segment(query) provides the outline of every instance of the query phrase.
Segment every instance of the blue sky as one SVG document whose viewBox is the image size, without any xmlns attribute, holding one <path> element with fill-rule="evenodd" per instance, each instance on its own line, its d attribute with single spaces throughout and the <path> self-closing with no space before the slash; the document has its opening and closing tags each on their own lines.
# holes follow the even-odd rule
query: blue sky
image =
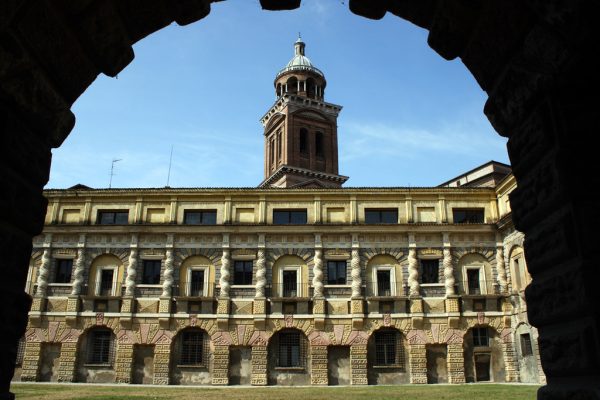
<svg viewBox="0 0 600 400">
<path fill-rule="evenodd" d="M 55 149 L 48 188 L 65 188 L 80 183 L 96 188 L 108 187 L 112 159 L 123 159 L 115 165 L 114 187 L 161 187 L 166 185 L 170 151 L 173 145 L 173 159 L 169 184 L 173 187 L 209 187 L 257 186 L 263 179 L 263 134 L 259 119 L 275 101 L 273 82 L 276 73 L 293 57 L 293 44 L 300 31 L 306 44 L 306 55 L 327 77 L 326 101 L 344 106 L 338 121 L 340 173 L 351 177 L 345 186 L 434 186 L 491 159 L 508 163 L 505 139 L 496 134 L 482 112 L 486 96 L 460 61 L 445 61 L 427 46 L 427 32 L 391 14 L 378 22 L 353 15 L 340 0 L 304 0 L 298 11 L 270 12 L 261 10 L 258 0 L 228 0 L 213 4 L 211 15 L 197 23 L 183 27 L 171 25 L 134 45 L 135 59 L 116 79 L 101 75 L 73 106 L 78 123 L 60 149 Z"/>
</svg>

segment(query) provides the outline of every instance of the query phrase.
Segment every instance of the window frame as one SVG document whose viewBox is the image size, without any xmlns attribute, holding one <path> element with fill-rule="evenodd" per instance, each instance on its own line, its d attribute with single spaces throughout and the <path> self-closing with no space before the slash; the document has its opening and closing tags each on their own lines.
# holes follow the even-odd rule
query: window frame
<svg viewBox="0 0 600 400">
<path fill-rule="evenodd" d="M 89 332 L 88 333 L 86 361 L 85 365 L 107 366 L 111 366 L 114 364 L 115 348 L 115 340 L 113 336 L 113 333 L 110 329 L 105 328 L 101 329 L 95 329 Z M 108 346 L 106 349 L 101 341 L 99 344 L 97 341 L 100 335 L 104 336 L 104 335 L 108 336 Z M 98 344 L 101 349 L 97 351 Z"/>
<path fill-rule="evenodd" d="M 280 288 L 278 288 L 278 296 L 283 298 L 288 296 L 284 296 L 285 289 L 284 288 L 284 284 L 283 275 L 284 271 L 296 271 L 296 296 L 290 297 L 288 298 L 298 297 L 302 297 L 301 288 L 302 290 L 301 279 L 302 281 L 301 275 L 302 267 L 298 265 L 299 266 L 284 266 L 279 268 L 278 275 Z"/>
<path fill-rule="evenodd" d="M 185 289 L 186 297 L 208 297 L 208 291 L 209 273 L 210 271 L 209 266 L 203 265 L 195 265 L 188 268 L 186 273 L 187 277 L 187 281 L 185 285 Z M 192 286 L 191 288 L 192 281 L 191 279 L 193 271 L 203 271 L 203 288 L 201 296 L 196 296 L 192 295 Z"/>
<path fill-rule="evenodd" d="M 302 369 L 306 368 L 307 358 L 307 349 L 306 338 L 302 337 L 302 332 L 295 330 L 287 330 L 278 332 L 277 355 L 277 368 L 282 369 Z M 294 363 L 293 350 L 297 345 L 297 362 Z M 295 337 L 297 344 L 293 343 L 289 344 L 290 340 L 289 337 Z M 287 362 L 284 363 L 285 359 L 283 359 L 282 355 L 285 351 L 286 355 Z"/>
<path fill-rule="evenodd" d="M 108 297 L 116 296 L 117 282 L 118 266 L 105 266 L 97 269 L 96 272 L 95 290 L 94 292 L 96 296 L 106 296 L 101 294 L 101 288 L 102 272 L 106 270 L 113 270 L 112 285 L 111 291 Z"/>
<path fill-rule="evenodd" d="M 373 332 L 374 340 L 375 354 L 373 367 L 378 368 L 395 368 L 405 370 L 406 366 L 406 356 L 402 341 L 403 337 L 399 331 L 392 329 L 384 329 Z M 389 349 L 393 344 L 393 357 L 390 358 Z M 379 357 L 383 354 L 383 359 Z M 388 339 L 391 335 L 391 340 Z M 389 359 L 393 358 L 393 361 Z"/>
<path fill-rule="evenodd" d="M 399 215 L 398 208 L 364 208 L 364 224 L 387 224 L 389 225 L 394 224 L 398 224 L 399 220 Z M 395 217 L 393 221 L 383 221 L 384 219 L 383 217 L 385 212 L 390 212 L 395 214 Z M 369 220 L 372 219 L 369 215 L 373 216 L 376 212 L 378 216 L 377 221 Z"/>
<path fill-rule="evenodd" d="M 487 295 L 487 283 L 485 273 L 485 264 L 479 264 L 477 265 L 468 265 L 464 266 L 463 273 L 463 289 L 467 295 Z M 470 270 L 479 270 L 479 293 L 472 293 L 469 286 L 468 271 Z"/>
<path fill-rule="evenodd" d="M 308 210 L 305 208 L 298 208 L 296 209 L 272 209 L 272 225 L 308 225 Z M 305 222 L 294 222 L 292 217 L 293 213 L 303 213 L 304 216 L 303 221 Z M 282 214 L 286 212 L 288 217 L 286 222 L 278 222 L 275 214 Z"/>
<path fill-rule="evenodd" d="M 481 224 L 485 223 L 485 207 L 470 207 L 466 208 L 462 207 L 458 207 L 456 208 L 452 208 L 452 216 L 454 224 Z M 464 212 L 465 214 L 464 220 L 460 221 L 457 221 L 456 214 L 461 212 Z M 478 217 L 476 221 L 472 221 L 475 215 L 473 212 L 481 213 L 481 222 Z M 469 215 L 469 213 L 473 213 L 473 214 Z"/>
<path fill-rule="evenodd" d="M 240 260 L 233 260 L 233 279 L 232 286 L 252 286 L 253 282 L 253 274 L 254 264 L 253 260 L 244 260 L 238 259 Z M 239 276 L 236 267 L 240 264 L 245 266 L 250 265 L 250 271 L 241 271 L 242 277 L 242 283 L 236 282 L 236 278 Z M 249 272 L 249 282 L 246 282 L 248 275 L 247 277 L 248 272 Z"/>
<path fill-rule="evenodd" d="M 490 347 L 490 342 L 491 336 L 489 332 L 490 327 L 482 326 L 477 327 L 473 327 L 471 332 L 473 343 L 473 347 L 486 347 L 484 348 Z M 485 331 L 485 335 L 480 334 Z"/>
<path fill-rule="evenodd" d="M 207 335 L 205 331 L 198 329 L 188 329 L 181 332 L 181 336 L 179 339 L 179 360 L 178 366 L 191 367 L 207 367 L 207 358 L 208 354 L 207 343 Z M 196 355 L 190 358 L 183 356 L 190 353 L 184 351 L 186 345 L 189 346 L 194 346 Z M 200 343 L 186 343 L 186 341 L 190 341 L 190 338 L 185 338 L 192 335 L 200 335 Z M 199 358 L 198 355 L 198 350 L 199 352 Z"/>
<path fill-rule="evenodd" d="M 55 264 L 54 279 L 53 283 L 63 285 L 70 284 L 72 280 L 73 270 L 74 259 L 72 258 L 55 258 Z M 57 278 L 59 278 L 60 267 L 63 262 L 70 262 L 70 264 L 68 278 L 61 281 Z"/>
<path fill-rule="evenodd" d="M 347 260 L 327 260 L 327 285 L 347 286 L 348 284 L 347 274 L 348 270 L 348 265 Z M 338 274 L 339 271 L 338 268 L 343 265 L 343 283 L 337 282 L 332 282 L 330 272 L 330 263 L 336 263 L 335 271 L 336 269 L 336 273 L 335 277 L 338 282 L 341 278 Z"/>
<path fill-rule="evenodd" d="M 98 209 L 96 217 L 96 225 L 129 225 L 129 209 L 113 209 L 115 210 L 107 209 Z M 118 214 L 126 214 L 126 222 L 118 222 Z M 107 222 L 103 221 L 103 217 L 108 215 L 113 213 L 112 217 L 112 221 Z"/>
<path fill-rule="evenodd" d="M 162 261 L 161 259 L 151 258 L 146 258 L 141 260 L 142 262 L 142 274 L 141 285 L 160 285 L 160 281 L 162 273 Z M 147 263 L 154 263 L 152 264 L 158 263 L 158 271 L 157 278 L 158 278 L 156 283 L 152 283 L 146 282 L 146 269 Z"/>
<path fill-rule="evenodd" d="M 183 209 L 183 225 L 211 225 L 209 226 L 217 225 L 217 209 Z M 188 221 L 188 216 L 191 216 L 193 214 L 199 214 L 200 218 L 198 223 Z M 210 215 L 214 214 L 214 222 L 204 222 L 205 214 Z"/>
<path fill-rule="evenodd" d="M 372 291 L 376 297 L 392 297 L 396 296 L 396 286 L 395 267 L 392 265 L 377 265 L 372 267 L 372 280 L 373 284 Z M 379 293 L 379 287 L 378 272 L 381 271 L 390 271 L 390 296 L 383 295 Z"/>
<path fill-rule="evenodd" d="M 440 279 L 440 259 L 438 258 L 419 258 L 419 281 L 420 285 L 439 285 L 441 284 Z M 434 276 L 436 277 L 435 282 L 425 282 L 423 279 L 424 275 L 425 277 L 424 270 L 424 262 L 427 263 L 433 262 L 433 261 L 437 262 L 437 270 L 436 268 L 437 274 Z"/>
<path fill-rule="evenodd" d="M 533 350 L 533 343 L 531 338 L 531 334 L 528 332 L 524 332 L 526 333 L 519 333 L 521 352 L 521 356 L 524 357 L 532 356 L 534 355 Z M 524 338 L 527 337 L 526 339 Z"/>
</svg>

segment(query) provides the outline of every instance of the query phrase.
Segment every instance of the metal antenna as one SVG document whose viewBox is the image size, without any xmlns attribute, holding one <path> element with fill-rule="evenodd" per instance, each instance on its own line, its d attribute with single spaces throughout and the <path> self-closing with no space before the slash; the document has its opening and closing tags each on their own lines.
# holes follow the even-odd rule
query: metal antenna
<svg viewBox="0 0 600 400">
<path fill-rule="evenodd" d="M 114 164 L 118 162 L 123 160 L 121 159 L 113 159 L 112 161 L 111 168 L 110 177 L 109 186 L 109 190 L 112 186 L 112 180 L 114 175 Z"/>
<path fill-rule="evenodd" d="M 173 149 L 173 144 L 171 147 L 170 158 L 169 162 L 168 173 L 166 187 L 169 187 L 170 176 L 171 170 L 172 161 Z"/>
</svg>

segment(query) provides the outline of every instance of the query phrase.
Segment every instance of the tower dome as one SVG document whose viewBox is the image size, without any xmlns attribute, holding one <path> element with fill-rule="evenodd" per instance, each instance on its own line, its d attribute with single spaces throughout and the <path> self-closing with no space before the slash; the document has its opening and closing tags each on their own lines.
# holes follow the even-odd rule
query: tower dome
<svg viewBox="0 0 600 400">
<path fill-rule="evenodd" d="M 288 62 L 284 68 L 280 70 L 276 76 L 274 84 L 276 91 L 276 96 L 280 97 L 286 94 L 291 94 L 320 100 L 324 100 L 324 91 L 326 84 L 325 76 L 322 71 L 315 67 L 308 57 L 305 54 L 305 44 L 299 36 L 294 45 L 294 57 Z"/>
</svg>

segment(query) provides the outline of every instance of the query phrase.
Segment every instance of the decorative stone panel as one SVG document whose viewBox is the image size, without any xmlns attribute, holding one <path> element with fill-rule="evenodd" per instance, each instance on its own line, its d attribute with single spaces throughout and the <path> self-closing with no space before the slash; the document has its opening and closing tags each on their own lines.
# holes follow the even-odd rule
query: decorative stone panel
<svg viewBox="0 0 600 400">
<path fill-rule="evenodd" d="M 60 362 L 58 372 L 58 382 L 73 382 L 75 377 L 76 368 L 77 360 L 77 343 L 72 341 L 70 342 L 62 342 L 61 347 Z"/>
<path fill-rule="evenodd" d="M 267 385 L 267 348 L 266 342 L 262 345 L 252 345 L 252 373 L 251 384 L 254 386 L 263 386 Z"/>
<path fill-rule="evenodd" d="M 462 343 L 449 343 L 447 346 L 447 357 L 448 375 L 448 379 L 449 383 L 455 383 L 460 384 L 465 383 L 464 364 L 464 352 Z"/>
<path fill-rule="evenodd" d="M 212 384 L 215 385 L 227 385 L 229 382 L 228 376 L 229 362 L 229 344 L 223 345 L 215 345 L 213 355 Z"/>
<path fill-rule="evenodd" d="M 39 342 L 26 341 L 21 374 L 21 381 L 37 381 L 37 372 L 39 368 L 39 360 L 41 352 L 41 343 Z"/>
<path fill-rule="evenodd" d="M 411 375 L 411 378 L 410 382 L 414 384 L 427 384 L 427 369 L 426 346 L 425 344 L 417 344 L 409 343 L 409 359 Z"/>
<path fill-rule="evenodd" d="M 353 344 L 350 348 L 351 379 L 351 385 L 368 385 L 367 368 L 367 344 L 365 343 L 363 344 Z"/>
<path fill-rule="evenodd" d="M 156 343 L 154 351 L 154 371 L 153 384 L 165 385 L 169 385 L 169 379 L 170 349 L 170 342 L 162 344 Z"/>
<path fill-rule="evenodd" d="M 118 383 L 130 383 L 131 379 L 131 373 L 133 357 L 133 343 L 124 343 L 125 340 L 119 340 L 117 348 L 115 363 L 116 381 Z M 125 334 L 123 337 L 127 337 Z"/>
<path fill-rule="evenodd" d="M 328 355 L 327 346 L 317 345 L 311 345 L 311 385 L 328 385 L 328 372 L 327 365 Z"/>
</svg>

